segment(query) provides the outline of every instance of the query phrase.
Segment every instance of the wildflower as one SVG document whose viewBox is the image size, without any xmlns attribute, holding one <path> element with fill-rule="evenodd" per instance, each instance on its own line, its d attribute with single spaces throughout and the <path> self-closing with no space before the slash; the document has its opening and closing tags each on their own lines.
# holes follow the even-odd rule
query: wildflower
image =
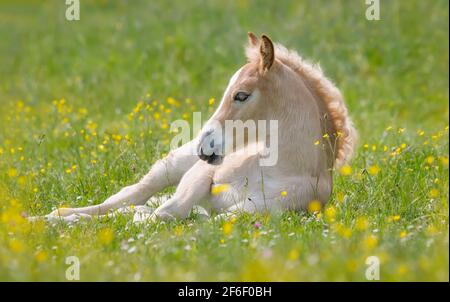
<svg viewBox="0 0 450 302">
<path fill-rule="evenodd" d="M 14 239 L 9 242 L 9 247 L 13 252 L 17 253 L 21 252 L 24 248 L 24 246 L 22 242 L 16 239 Z"/>
<path fill-rule="evenodd" d="M 380 169 L 377 165 L 373 165 L 368 168 L 368 173 L 371 175 L 377 175 L 379 173 Z"/>
<path fill-rule="evenodd" d="M 338 192 L 336 195 L 336 199 L 339 203 L 343 203 L 345 198 L 345 194 L 341 192 Z"/>
<path fill-rule="evenodd" d="M 430 190 L 428 194 L 429 197 L 432 198 L 437 198 L 439 195 L 439 191 L 436 189 L 434 188 Z"/>
<path fill-rule="evenodd" d="M 372 249 L 377 246 L 378 243 L 378 239 L 376 235 L 370 234 L 364 239 L 363 244 L 367 249 Z"/>
<path fill-rule="evenodd" d="M 45 262 L 43 261 L 47 260 L 48 256 L 46 252 L 44 251 L 39 251 L 37 252 L 36 252 L 35 256 L 35 260 L 40 263 Z"/>
<path fill-rule="evenodd" d="M 331 206 L 325 209 L 325 215 L 327 219 L 328 220 L 332 222 L 332 220 L 333 222 L 336 216 L 336 211 L 335 207 Z"/>
<path fill-rule="evenodd" d="M 215 99 L 214 98 L 210 98 L 208 102 L 211 107 L 214 103 L 215 101 Z"/>
<path fill-rule="evenodd" d="M 353 260 L 348 260 L 346 264 L 346 266 L 347 270 L 351 272 L 355 272 L 357 270 L 358 266 L 357 261 Z"/>
<path fill-rule="evenodd" d="M 229 221 L 228 221 L 224 223 L 222 227 L 223 231 L 223 233 L 225 236 L 229 235 L 232 231 L 233 227 L 233 224 Z"/>
<path fill-rule="evenodd" d="M 319 212 L 321 208 L 321 202 L 317 200 L 312 200 L 308 205 L 308 211 L 312 213 Z"/>
<path fill-rule="evenodd" d="M 176 226 L 174 230 L 174 234 L 177 236 L 181 236 L 183 233 L 183 227 L 181 226 Z"/>
<path fill-rule="evenodd" d="M 400 275 L 405 275 L 408 271 L 408 267 L 406 265 L 402 264 L 400 264 L 397 268 L 397 273 Z"/>
<path fill-rule="evenodd" d="M 299 255 L 299 251 L 296 249 L 291 249 L 288 254 L 288 259 L 292 261 L 294 261 L 298 259 L 300 254 Z"/>
<path fill-rule="evenodd" d="M 230 186 L 229 184 L 220 184 L 218 185 L 214 185 L 211 189 L 211 194 L 215 196 L 221 194 L 219 193 L 225 192 L 229 190 Z"/>
<path fill-rule="evenodd" d="M 400 215 L 395 215 L 393 216 L 389 216 L 388 218 L 388 222 L 395 222 L 400 220 Z"/>
<path fill-rule="evenodd" d="M 362 231 L 366 230 L 369 226 L 369 222 L 367 218 L 365 217 L 358 217 L 356 220 L 355 225 L 356 229 L 360 231 Z"/>
<path fill-rule="evenodd" d="M 97 236 L 99 242 L 103 245 L 107 245 L 111 243 L 114 238 L 114 234 L 112 230 L 108 228 L 106 228 L 101 230 L 100 230 Z"/>
<path fill-rule="evenodd" d="M 173 106 L 178 107 L 180 106 L 180 103 L 178 101 L 171 97 L 167 98 L 167 103 Z"/>
<path fill-rule="evenodd" d="M 434 162 L 434 157 L 432 156 L 428 156 L 425 160 L 426 163 L 430 165 Z"/>
<path fill-rule="evenodd" d="M 407 232 L 406 231 L 402 231 L 399 233 L 399 237 L 402 238 L 406 237 L 407 236 Z"/>
<path fill-rule="evenodd" d="M 321 141 L 317 140 L 314 142 L 314 146 L 315 144 L 316 146 L 320 144 L 320 142 Z"/>
<path fill-rule="evenodd" d="M 282 191 L 281 194 L 282 197 L 286 197 L 287 195 L 287 191 Z"/>
<path fill-rule="evenodd" d="M 254 226 L 257 230 L 258 229 L 263 225 L 258 221 L 257 220 L 254 224 Z"/>
<path fill-rule="evenodd" d="M 420 128 L 418 131 L 417 129 L 417 134 L 420 136 L 422 136 L 426 133 L 422 130 Z"/>
<path fill-rule="evenodd" d="M 322 136 L 322 137 L 326 139 L 330 137 L 329 136 L 327 133 Z"/>
<path fill-rule="evenodd" d="M 26 177 L 22 175 L 23 176 L 19 176 L 17 181 L 19 185 L 23 186 L 26 182 Z"/>
<path fill-rule="evenodd" d="M 449 165 L 449 161 L 448 157 L 440 157 L 441 164 L 444 166 L 448 166 Z"/>
<path fill-rule="evenodd" d="M 340 236 L 347 239 L 351 237 L 352 236 L 352 232 L 351 229 L 345 226 L 341 223 L 338 223 L 333 226 L 335 232 Z"/>
<path fill-rule="evenodd" d="M 426 229 L 426 232 L 427 234 L 433 236 L 431 235 L 435 235 L 439 232 L 437 228 L 433 225 L 429 225 Z"/>
<path fill-rule="evenodd" d="M 9 169 L 8 169 L 7 173 L 8 177 L 13 178 L 15 178 L 18 174 L 17 170 L 15 168 L 11 168 Z"/>
<path fill-rule="evenodd" d="M 352 167 L 348 165 L 345 165 L 341 167 L 339 171 L 341 175 L 346 176 L 348 176 L 352 174 Z"/>
</svg>

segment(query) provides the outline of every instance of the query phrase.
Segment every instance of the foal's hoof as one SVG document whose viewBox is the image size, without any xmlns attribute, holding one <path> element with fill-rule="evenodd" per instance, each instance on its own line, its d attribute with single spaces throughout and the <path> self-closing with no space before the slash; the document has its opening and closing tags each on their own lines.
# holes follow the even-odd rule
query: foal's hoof
<svg viewBox="0 0 450 302">
<path fill-rule="evenodd" d="M 53 211 L 49 214 L 48 213 L 47 217 L 64 217 L 69 216 L 75 213 L 75 211 L 73 209 L 69 208 L 60 208 Z"/>
</svg>

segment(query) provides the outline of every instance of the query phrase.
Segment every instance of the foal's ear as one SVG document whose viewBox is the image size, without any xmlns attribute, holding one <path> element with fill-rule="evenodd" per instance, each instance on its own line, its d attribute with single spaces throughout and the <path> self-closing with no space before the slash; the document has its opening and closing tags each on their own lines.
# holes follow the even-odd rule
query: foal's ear
<svg viewBox="0 0 450 302">
<path fill-rule="evenodd" d="M 263 72 L 269 70 L 272 65 L 274 61 L 275 56 L 273 43 L 272 42 L 269 37 L 265 36 L 267 35 L 262 35 L 261 39 L 260 48 L 260 53 L 261 57 L 260 64 L 261 69 Z"/>
<path fill-rule="evenodd" d="M 248 38 L 249 44 L 253 46 L 257 46 L 259 44 L 259 40 L 256 35 L 251 32 L 246 33 L 248 34 Z"/>
</svg>

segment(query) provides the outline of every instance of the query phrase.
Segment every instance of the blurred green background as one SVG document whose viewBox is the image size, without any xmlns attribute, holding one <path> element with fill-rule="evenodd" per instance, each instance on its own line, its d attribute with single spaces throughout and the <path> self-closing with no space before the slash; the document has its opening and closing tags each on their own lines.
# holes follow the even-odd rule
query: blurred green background
<svg viewBox="0 0 450 302">
<path fill-rule="evenodd" d="M 190 97 L 201 103 L 213 96 L 219 99 L 230 77 L 245 61 L 243 50 L 247 31 L 268 34 L 272 39 L 298 51 L 307 58 L 320 63 L 326 72 L 342 90 L 359 129 L 363 133 L 394 120 L 414 125 L 419 122 L 427 125 L 448 120 L 448 1 L 381 1 L 381 21 L 367 21 L 365 17 L 366 3 L 361 0 L 345 1 L 188 1 L 81 1 L 81 21 L 66 21 L 64 1 L 3 1 L 0 12 L 0 76 L 1 80 L 0 100 L 25 99 L 31 102 L 47 102 L 53 98 L 65 97 L 76 102 L 88 102 L 90 109 L 113 118 L 116 110 L 126 111 L 149 90 L 157 99 L 172 96 L 176 98 Z"/>
</svg>

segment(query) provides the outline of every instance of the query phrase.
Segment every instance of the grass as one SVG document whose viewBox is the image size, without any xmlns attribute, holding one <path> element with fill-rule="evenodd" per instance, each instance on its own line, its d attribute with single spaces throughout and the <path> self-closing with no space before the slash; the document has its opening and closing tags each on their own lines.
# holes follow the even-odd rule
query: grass
<svg viewBox="0 0 450 302">
<path fill-rule="evenodd" d="M 65 280 L 66 257 L 74 255 L 81 260 L 80 275 L 82 281 L 101 280 L 209 280 L 365 281 L 366 257 L 373 255 L 380 258 L 381 281 L 449 281 L 448 210 L 448 1 L 382 1 L 380 21 L 367 21 L 364 16 L 366 7 L 364 1 L 171 1 L 95 1 L 81 0 L 81 21 L 69 22 L 64 19 L 65 6 L 63 1 L 1 1 L 0 6 L 0 253 L 0 280 Z M 357 154 L 350 166 L 335 175 L 333 196 L 326 208 L 318 213 L 285 213 L 281 216 L 243 215 L 232 221 L 206 221 L 192 217 L 185 221 L 134 226 L 129 217 L 80 223 L 72 226 L 61 224 L 27 223 L 22 214 L 44 214 L 56 207 L 99 203 L 125 185 L 133 183 L 145 174 L 154 161 L 168 151 L 170 121 L 192 117 L 192 111 L 201 111 L 205 119 L 218 104 L 208 105 L 210 97 L 219 100 L 229 78 L 245 62 L 243 47 L 248 30 L 266 34 L 320 64 L 342 90 L 360 136 Z M 169 97 L 181 102 L 181 106 L 170 105 Z"/>
</svg>

